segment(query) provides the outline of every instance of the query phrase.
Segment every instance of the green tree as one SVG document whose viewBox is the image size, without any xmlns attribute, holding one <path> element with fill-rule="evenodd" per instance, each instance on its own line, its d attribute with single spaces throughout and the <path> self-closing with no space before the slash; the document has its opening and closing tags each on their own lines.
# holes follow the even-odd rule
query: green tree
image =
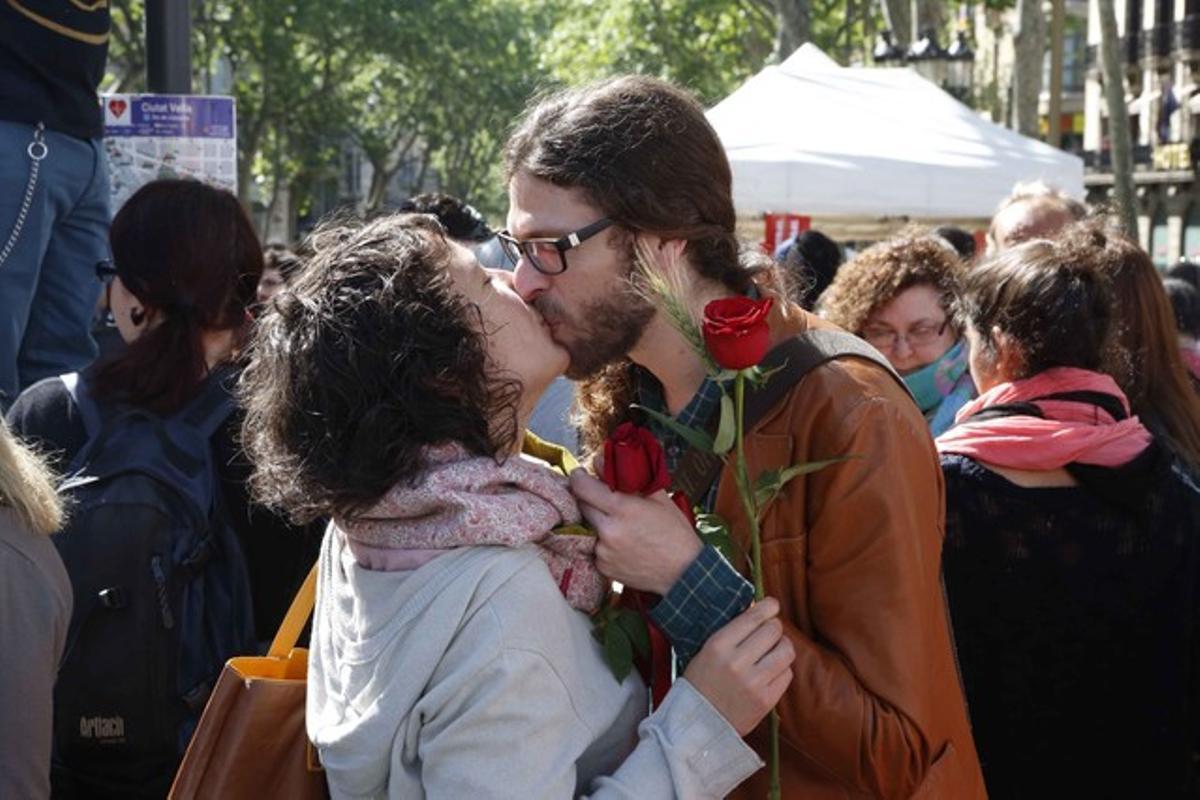
<svg viewBox="0 0 1200 800">
<path fill-rule="evenodd" d="M 145 91 L 146 59 L 144 25 L 144 3 L 139 0 L 111 0 L 111 29 L 107 75 L 101 87 L 103 91 L 132 93 Z"/>
<path fill-rule="evenodd" d="M 500 152 L 508 130 L 539 83 L 545 80 L 539 60 L 539 32 L 551 26 L 545 7 L 504 0 L 481 0 L 471 3 L 435 3 L 417 9 L 396 7 L 373 19 L 367 29 L 384 34 L 367 36 L 362 43 L 371 53 L 348 89 L 354 120 L 350 133 L 373 166 L 373 176 L 366 203 L 373 209 L 383 202 L 387 186 L 401 166 L 410 165 L 407 192 L 420 191 L 428 177 L 435 174 L 442 189 L 469 199 L 485 210 L 495 212 L 504 208 L 499 173 Z"/>
<path fill-rule="evenodd" d="M 777 20 L 762 3 L 721 0 L 585 0 L 581 2 L 562 2 L 554 7 L 559 21 L 545 40 L 542 58 L 549 74 L 562 83 L 575 83 L 627 72 L 656 75 L 690 87 L 707 103 L 716 102 L 764 65 L 773 51 Z"/>
</svg>

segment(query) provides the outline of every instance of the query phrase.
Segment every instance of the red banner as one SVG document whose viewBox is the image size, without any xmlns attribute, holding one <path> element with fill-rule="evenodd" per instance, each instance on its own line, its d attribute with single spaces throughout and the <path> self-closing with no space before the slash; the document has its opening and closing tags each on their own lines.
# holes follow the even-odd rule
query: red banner
<svg viewBox="0 0 1200 800">
<path fill-rule="evenodd" d="M 765 214 L 765 238 L 762 246 L 767 254 L 773 255 L 777 247 L 791 237 L 811 227 L 811 217 L 794 214 Z"/>
</svg>

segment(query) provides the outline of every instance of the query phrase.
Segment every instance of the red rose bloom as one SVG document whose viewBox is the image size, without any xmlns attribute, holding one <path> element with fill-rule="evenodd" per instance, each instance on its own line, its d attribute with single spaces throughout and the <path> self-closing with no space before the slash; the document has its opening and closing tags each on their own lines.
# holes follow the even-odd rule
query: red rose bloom
<svg viewBox="0 0 1200 800">
<path fill-rule="evenodd" d="M 766 354 L 769 344 L 769 329 L 766 318 L 773 302 L 770 297 L 757 301 L 746 297 L 740 296 L 715 300 L 706 305 L 702 329 L 706 347 L 716 363 L 724 369 L 739 370 L 757 365 Z"/>
<path fill-rule="evenodd" d="M 629 422 L 620 425 L 604 443 L 603 466 L 603 479 L 611 490 L 623 493 L 645 495 L 668 487 L 671 481 L 662 447 L 651 431 Z"/>
</svg>

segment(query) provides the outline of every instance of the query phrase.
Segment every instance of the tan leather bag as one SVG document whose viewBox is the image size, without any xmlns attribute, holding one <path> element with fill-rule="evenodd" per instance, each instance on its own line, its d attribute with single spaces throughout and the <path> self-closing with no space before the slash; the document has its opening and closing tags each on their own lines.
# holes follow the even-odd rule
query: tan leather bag
<svg viewBox="0 0 1200 800">
<path fill-rule="evenodd" d="M 226 663 L 183 759 L 170 792 L 169 800 L 263 800 L 269 798 L 304 800 L 329 798 L 325 777 L 305 730 L 307 650 L 294 647 L 314 608 L 317 568 L 315 564 L 296 596 L 266 656 L 232 658 Z"/>
</svg>

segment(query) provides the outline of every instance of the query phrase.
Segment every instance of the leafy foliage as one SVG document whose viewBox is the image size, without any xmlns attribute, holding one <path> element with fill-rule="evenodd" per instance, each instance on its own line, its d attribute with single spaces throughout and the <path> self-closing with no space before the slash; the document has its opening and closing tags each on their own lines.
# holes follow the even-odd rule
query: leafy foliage
<svg viewBox="0 0 1200 800">
<path fill-rule="evenodd" d="M 496 218 L 506 205 L 500 165 L 502 147 L 513 121 L 538 89 L 628 72 L 655 74 L 693 88 L 706 103 L 715 103 L 770 60 L 786 18 L 804 17 L 812 39 L 844 60 L 865 37 L 877 12 L 869 0 L 422 0 L 399 3 L 374 0 L 198 0 L 192 1 L 194 89 L 209 93 L 231 82 L 238 105 L 239 193 L 247 203 L 254 196 L 268 202 L 286 188 L 297 211 L 304 211 L 320 190 L 345 172 L 344 150 L 356 146 L 375 173 L 364 197 L 367 208 L 382 206 L 390 180 L 410 194 L 432 185 L 465 197 Z M 145 91 L 144 4 L 133 0 L 112 0 L 113 31 L 106 91 Z"/>
<path fill-rule="evenodd" d="M 755 506 L 761 515 L 787 484 L 794 478 L 821 470 L 828 466 L 856 457 L 854 455 L 804 463 L 784 468 L 766 470 L 760 474 L 754 484 L 754 489 Z"/>
<path fill-rule="evenodd" d="M 737 545 L 732 538 L 728 522 L 718 514 L 712 513 L 698 514 L 696 520 L 697 533 L 704 544 L 715 547 L 729 562 L 739 568 L 746 567 L 745 555 Z"/>
<path fill-rule="evenodd" d="M 606 662 L 618 682 L 623 682 L 633 668 L 635 656 L 648 659 L 650 652 L 650 640 L 645 620 L 636 612 L 630 609 L 616 606 L 605 606 L 593 616 L 593 636 L 600 642 Z"/>
<path fill-rule="evenodd" d="M 771 52 L 775 21 L 753 3 L 717 0 L 550 0 L 546 6 L 553 11 L 557 23 L 546 38 L 541 54 L 543 66 L 559 82 L 572 83 L 629 72 L 655 75 L 675 81 L 694 89 L 706 103 L 714 103 L 763 66 Z"/>
<path fill-rule="evenodd" d="M 710 451 L 714 450 L 713 438 L 704 432 L 680 423 L 672 417 L 659 411 L 634 403 L 633 408 L 637 409 L 670 429 L 686 441 L 691 446 L 699 450 Z"/>
</svg>

